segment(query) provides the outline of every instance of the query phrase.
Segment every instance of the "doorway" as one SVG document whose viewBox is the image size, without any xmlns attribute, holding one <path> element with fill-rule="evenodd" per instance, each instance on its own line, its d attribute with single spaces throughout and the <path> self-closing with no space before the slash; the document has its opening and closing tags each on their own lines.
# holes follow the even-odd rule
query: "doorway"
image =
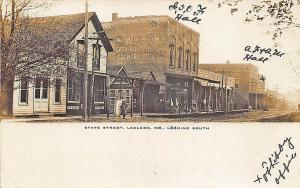
<svg viewBox="0 0 300 188">
<path fill-rule="evenodd" d="M 48 101 L 49 103 L 49 79 L 47 78 L 36 78 L 35 82 L 34 99 L 34 111 L 37 112 L 48 112 L 49 110 Z"/>
</svg>

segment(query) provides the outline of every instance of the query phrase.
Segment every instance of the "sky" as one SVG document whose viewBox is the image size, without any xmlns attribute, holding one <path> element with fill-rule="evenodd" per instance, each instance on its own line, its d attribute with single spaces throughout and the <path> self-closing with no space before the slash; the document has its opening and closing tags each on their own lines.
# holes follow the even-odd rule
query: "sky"
<svg viewBox="0 0 300 188">
<path fill-rule="evenodd" d="M 217 8 L 217 4 L 218 0 L 200 0 L 196 1 L 192 0 L 155 0 L 150 1 L 144 0 L 88 0 L 89 6 L 89 11 L 96 12 L 101 22 L 111 21 L 111 13 L 118 13 L 119 17 L 154 15 L 168 15 L 174 19 L 174 13 L 169 10 L 169 6 L 174 4 L 177 1 L 181 4 L 190 5 L 196 7 L 199 3 L 207 8 L 204 13 L 199 17 L 202 19 L 199 24 L 185 21 L 179 21 L 200 33 L 200 45 L 199 49 L 200 55 L 199 63 L 226 63 L 227 59 L 231 63 L 251 63 L 259 67 L 259 72 L 266 77 L 266 84 L 269 89 L 274 89 L 278 86 L 278 91 L 285 94 L 290 93 L 296 90 L 300 90 L 300 44 L 300 29 L 296 29 L 285 32 L 279 42 L 277 49 L 285 54 L 281 57 L 272 56 L 269 60 L 264 63 L 253 61 L 243 61 L 246 54 L 244 50 L 247 45 L 254 47 L 258 45 L 264 48 L 268 48 L 275 49 L 271 36 L 267 35 L 267 31 L 271 29 L 269 26 L 257 22 L 249 23 L 244 22 L 245 16 L 245 12 L 249 6 L 249 1 L 244 0 L 238 13 L 231 15 L 228 8 Z M 47 11 L 42 10 L 37 13 L 38 16 L 60 15 L 77 13 L 81 13 L 85 11 L 85 0 L 54 0 L 56 1 Z M 300 16 L 300 10 L 296 16 Z"/>
</svg>

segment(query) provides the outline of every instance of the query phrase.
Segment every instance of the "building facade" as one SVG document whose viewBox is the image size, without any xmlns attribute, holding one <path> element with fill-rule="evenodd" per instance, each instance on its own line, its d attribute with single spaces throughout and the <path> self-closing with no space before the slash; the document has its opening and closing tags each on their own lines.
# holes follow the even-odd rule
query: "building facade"
<svg viewBox="0 0 300 188">
<path fill-rule="evenodd" d="M 173 112 L 218 111 L 230 110 L 233 109 L 231 102 L 233 98 L 232 90 L 234 86 L 231 77 L 227 76 L 228 83 L 227 87 L 224 80 L 220 74 L 206 72 L 199 70 L 199 42 L 200 34 L 196 32 L 175 20 L 167 16 L 153 16 L 119 17 L 117 13 L 113 13 L 111 22 L 102 23 L 107 32 L 108 36 L 113 39 L 112 45 L 115 50 L 114 53 L 109 54 L 108 61 L 111 64 L 120 64 L 124 66 L 128 72 L 144 73 L 151 72 L 155 77 L 155 82 L 141 80 L 136 84 L 135 91 L 140 90 L 134 95 L 139 104 L 137 109 L 149 112 Z M 138 90 L 136 86 L 141 86 Z"/>
<path fill-rule="evenodd" d="M 112 44 L 115 51 L 109 55 L 108 60 L 110 64 L 120 64 L 124 65 L 127 71 L 146 72 L 153 72 L 157 81 L 160 85 L 158 93 L 159 99 L 154 109 L 166 110 L 171 103 L 175 95 L 181 94 L 178 102 L 190 108 L 192 107 L 192 97 L 193 75 L 197 75 L 198 70 L 199 52 L 199 34 L 175 20 L 167 16 L 143 16 L 122 18 L 113 12 L 112 22 L 103 23 L 104 28 L 107 32 L 108 36 L 113 39 Z M 180 88 L 181 92 L 175 92 Z"/>
<path fill-rule="evenodd" d="M 47 66 L 49 70 L 36 70 L 37 74 L 32 79 L 22 78 L 15 78 L 14 88 L 16 88 L 13 92 L 13 115 L 17 116 L 24 115 L 57 114 L 80 114 L 82 106 L 82 82 L 84 57 L 84 36 L 85 14 L 75 14 L 71 15 L 55 16 L 48 17 L 34 18 L 38 25 L 44 29 L 44 32 L 50 33 L 53 39 L 58 38 L 62 41 L 68 43 L 69 49 L 69 60 L 56 59 L 64 66 L 56 67 Z M 95 37 L 100 39 L 97 41 L 89 38 L 88 47 L 88 59 L 87 66 L 89 73 L 89 88 L 93 82 L 93 95 L 92 97 L 89 90 L 89 96 L 93 99 L 91 103 L 91 108 L 93 113 L 105 112 L 105 97 L 107 93 L 106 83 L 109 82 L 109 77 L 106 73 L 106 69 L 107 53 L 113 50 L 97 16 L 95 13 L 88 13 L 89 27 L 89 37 Z M 49 71 L 54 73 L 49 76 L 45 76 L 42 71 Z M 56 74 L 60 69 L 64 69 L 63 74 Z"/>
<path fill-rule="evenodd" d="M 108 53 L 114 51 L 105 32 L 96 14 L 91 12 L 89 15 L 88 30 L 88 34 L 89 38 L 88 43 L 87 66 L 88 76 L 88 93 L 87 97 L 89 113 L 92 114 L 100 114 L 107 113 L 108 109 L 108 99 L 109 93 L 110 77 L 107 73 L 107 61 Z M 84 67 L 85 45 L 84 39 L 85 35 L 84 25 L 71 42 L 71 46 L 75 47 L 71 52 L 70 58 L 68 66 L 68 88 L 67 95 L 67 114 L 73 115 L 82 113 L 83 93 L 83 85 Z"/>
<path fill-rule="evenodd" d="M 226 76 L 227 75 L 234 78 L 234 109 L 245 109 L 249 108 L 249 106 L 253 109 L 262 109 L 265 104 L 265 78 L 258 73 L 258 68 L 254 65 L 250 64 L 246 64 L 199 64 L 200 69 L 218 73 Z"/>
<path fill-rule="evenodd" d="M 123 100 L 126 104 L 126 112 L 130 112 L 133 107 L 133 87 L 134 89 L 133 81 L 128 75 L 127 71 L 126 70 L 123 66 L 115 65 L 108 65 L 107 68 L 107 72 L 110 76 L 110 80 L 109 107 L 109 112 L 114 114 L 116 115 L 120 115 L 120 106 Z"/>
</svg>

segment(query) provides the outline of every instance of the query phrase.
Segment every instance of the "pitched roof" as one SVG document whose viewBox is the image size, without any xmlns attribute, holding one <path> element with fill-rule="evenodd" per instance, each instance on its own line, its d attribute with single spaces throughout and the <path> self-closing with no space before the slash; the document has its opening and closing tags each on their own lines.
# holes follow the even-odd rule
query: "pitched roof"
<svg viewBox="0 0 300 188">
<path fill-rule="evenodd" d="M 35 33 L 40 34 L 45 37 L 49 37 L 57 40 L 71 42 L 79 33 L 84 28 L 85 24 L 85 13 L 81 13 L 79 14 L 75 14 L 55 16 L 30 18 L 29 21 L 31 26 L 33 26 L 32 29 Z M 101 41 L 107 51 L 111 52 L 113 49 L 105 32 L 100 31 L 104 31 L 102 26 L 95 12 L 88 12 L 88 17 L 90 22 L 91 20 L 97 32 L 100 32 Z"/>
<path fill-rule="evenodd" d="M 139 72 L 141 71 L 127 71 L 129 76 L 135 78 L 149 80 L 149 76 L 150 76 L 152 77 L 155 82 L 156 80 L 156 79 L 152 71 L 148 72 L 144 71 Z"/>
<path fill-rule="evenodd" d="M 118 65 L 107 65 L 107 73 L 110 75 L 117 76 L 119 72 L 123 67 L 124 66 Z"/>
</svg>

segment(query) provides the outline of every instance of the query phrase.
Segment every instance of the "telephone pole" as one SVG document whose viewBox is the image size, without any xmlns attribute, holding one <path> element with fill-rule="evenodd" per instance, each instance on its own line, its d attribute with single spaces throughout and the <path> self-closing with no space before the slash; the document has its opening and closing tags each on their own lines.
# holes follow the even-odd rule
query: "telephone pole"
<svg viewBox="0 0 300 188">
<path fill-rule="evenodd" d="M 228 78 L 228 70 L 230 61 L 226 61 L 226 75 L 225 90 L 225 106 L 226 104 L 225 109 L 225 114 L 229 113 L 228 112 L 228 96 L 227 92 Z"/>
<path fill-rule="evenodd" d="M 83 84 L 83 95 L 82 100 L 83 98 L 82 107 L 82 120 L 86 122 L 88 121 L 88 113 L 87 115 L 88 101 L 87 99 L 88 95 L 88 72 L 87 68 L 88 58 L 88 18 L 88 0 L 86 0 L 85 5 L 85 45 L 84 62 L 84 67 Z"/>
<path fill-rule="evenodd" d="M 257 110 L 257 89 L 256 87 L 256 93 L 254 96 L 254 87 L 253 85 L 255 82 L 256 86 L 257 87 L 257 83 L 252 77 L 251 82 L 247 82 L 250 84 L 251 84 L 251 92 L 249 100 L 250 104 L 252 108 L 253 109 Z"/>
</svg>

